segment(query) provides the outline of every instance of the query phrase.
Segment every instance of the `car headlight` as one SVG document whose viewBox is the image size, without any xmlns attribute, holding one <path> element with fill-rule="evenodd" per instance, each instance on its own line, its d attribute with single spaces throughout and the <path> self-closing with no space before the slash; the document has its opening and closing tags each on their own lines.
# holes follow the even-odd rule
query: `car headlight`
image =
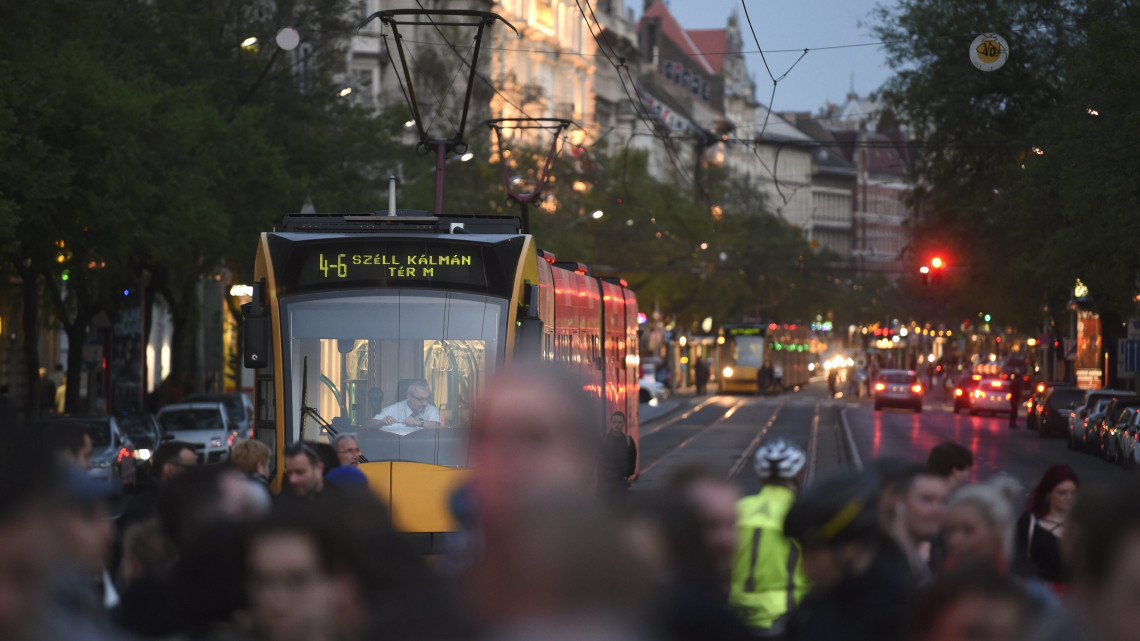
<svg viewBox="0 0 1140 641">
<path fill-rule="evenodd" d="M 732 377 L 734 372 L 732 368 L 730 367 L 725 367 L 723 370 L 723 375 L 727 378 L 728 378 Z"/>
<path fill-rule="evenodd" d="M 143 448 L 136 450 L 136 459 L 142 461 L 149 460 L 152 454 L 151 450 Z"/>
<path fill-rule="evenodd" d="M 218 448 L 222 447 L 223 441 L 221 437 L 212 437 L 210 441 L 210 447 Z"/>
</svg>

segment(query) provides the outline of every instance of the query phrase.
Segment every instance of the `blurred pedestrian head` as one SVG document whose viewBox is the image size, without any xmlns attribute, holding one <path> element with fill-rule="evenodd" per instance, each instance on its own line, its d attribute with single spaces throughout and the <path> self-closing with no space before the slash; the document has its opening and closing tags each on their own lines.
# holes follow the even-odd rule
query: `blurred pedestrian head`
<svg viewBox="0 0 1140 641">
<path fill-rule="evenodd" d="M 843 471 L 810 485 L 801 493 L 786 516 L 784 527 L 786 535 L 799 543 L 803 551 L 804 572 L 815 587 L 821 589 L 833 587 L 866 570 L 877 551 L 883 537 L 877 506 L 879 488 L 874 475 L 852 471 Z"/>
<path fill-rule="evenodd" d="M 55 459 L 43 442 L 21 426 L 6 425 L 0 431 L 0 639 L 23 639 L 29 637 L 40 620 L 47 597 L 49 567 L 56 552 L 53 546 L 52 518 L 53 502 L 58 482 Z"/>
<path fill-rule="evenodd" d="M 101 575 L 109 556 L 114 535 L 114 527 L 109 515 L 107 503 L 110 491 L 106 484 L 88 475 L 77 467 L 66 465 L 61 471 L 62 477 L 61 490 L 56 519 L 59 542 L 59 559 L 69 569 L 85 575 L 96 576 Z"/>
<path fill-rule="evenodd" d="M 475 470 L 473 485 L 475 501 L 485 526 L 492 530 L 507 522 L 515 508 L 528 496 L 553 490 L 593 492 L 599 444 L 600 423 L 605 420 L 598 403 L 584 391 L 582 382 L 554 363 L 532 363 L 516 364 L 488 381 L 476 406 L 471 433 L 471 456 Z"/>
<path fill-rule="evenodd" d="M 247 540 L 244 557 L 245 587 L 252 616 L 262 638 L 268 641 L 300 641 L 337 638 L 337 605 L 352 597 L 351 565 L 354 561 L 345 529 L 319 512 L 314 504 L 290 502 L 255 525 Z"/>
<path fill-rule="evenodd" d="M 342 465 L 337 449 L 330 442 L 309 442 L 310 446 L 316 451 L 321 460 L 324 465 L 324 475 L 337 468 Z"/>
<path fill-rule="evenodd" d="M 82 469 L 87 470 L 92 468 L 92 453 L 93 445 L 88 426 L 80 421 L 59 420 L 48 423 L 46 439 L 52 452 Z"/>
<path fill-rule="evenodd" d="M 951 491 L 969 481 L 971 470 L 974 464 L 974 456 L 970 449 L 954 441 L 945 441 L 933 447 L 930 452 L 927 461 L 928 468 L 934 473 L 947 479 L 948 486 Z"/>
<path fill-rule="evenodd" d="M 269 472 L 269 466 L 272 456 L 272 451 L 267 445 L 255 439 L 244 439 L 234 444 L 231 449 L 229 461 L 231 465 L 250 476 L 259 476 L 267 479 Z"/>
<path fill-rule="evenodd" d="M 915 607 L 907 636 L 908 641 L 1019 641 L 1029 621 L 1030 608 L 1024 590 L 1014 578 L 1002 573 L 988 563 L 972 565 L 967 564 L 941 575 L 923 590 Z"/>
<path fill-rule="evenodd" d="M 366 475 L 360 470 L 358 466 L 345 465 L 335 469 L 328 473 L 325 480 L 331 486 L 350 491 L 355 490 L 368 490 L 368 480 Z"/>
<path fill-rule="evenodd" d="M 358 443 L 357 435 L 354 433 L 342 433 L 335 437 L 332 444 L 337 453 L 340 465 L 347 466 L 359 466 L 359 458 L 362 453 Z"/>
<path fill-rule="evenodd" d="M 876 470 L 879 480 L 881 500 L 887 503 L 880 512 L 885 531 L 907 538 L 912 543 L 930 540 L 937 535 L 942 525 L 948 491 L 947 480 L 921 464 L 905 463 L 901 464 L 891 461 L 876 465 Z"/>
<path fill-rule="evenodd" d="M 287 447 L 284 452 L 285 472 L 286 479 L 293 493 L 299 496 L 310 496 L 321 492 L 324 488 L 325 464 L 316 448 L 316 444 L 303 441 L 299 441 Z"/>
<path fill-rule="evenodd" d="M 235 468 L 224 466 L 203 466 L 188 469 L 164 486 L 156 501 L 156 513 L 164 531 L 180 551 L 203 533 L 219 523 L 247 521 L 265 513 L 270 508 L 269 499 L 263 488 Z"/>
<path fill-rule="evenodd" d="M 686 465 L 675 470 L 666 480 L 664 492 L 682 500 L 695 512 L 700 522 L 703 544 L 711 554 L 719 575 L 727 580 L 730 576 L 737 543 L 736 518 L 736 505 L 741 496 L 740 487 L 724 476 L 723 472 L 707 465 Z"/>
<path fill-rule="evenodd" d="M 1063 545 L 1074 576 L 1074 602 L 1086 625 L 1090 626 L 1099 639 L 1106 641 L 1134 641 L 1140 638 L 1140 479 L 1133 477 L 1110 487 L 1094 487 L 1082 491 L 1081 497 L 1074 507 L 1066 529 Z"/>
<path fill-rule="evenodd" d="M 163 483 L 168 482 L 187 468 L 196 466 L 198 461 L 193 445 L 189 443 L 180 441 L 165 441 L 157 447 L 151 459 L 151 475 Z"/>
<path fill-rule="evenodd" d="M 1016 515 L 1013 505 L 1014 498 L 1020 488 L 1016 481 L 1008 477 L 999 477 L 983 483 L 968 484 L 958 489 L 951 497 L 947 505 L 944 527 L 948 558 L 957 563 L 972 559 L 978 562 L 998 562 L 1003 564 L 1013 558 L 1013 534 Z"/>
<path fill-rule="evenodd" d="M 623 534 L 637 557 L 653 577 L 663 583 L 673 582 L 691 587 L 717 585 L 724 574 L 714 553 L 707 543 L 705 528 L 698 510 L 682 494 L 665 490 L 647 493 L 634 497 L 623 516 Z"/>
<path fill-rule="evenodd" d="M 120 569 L 120 576 L 125 586 L 152 575 L 169 566 L 177 558 L 173 544 L 163 530 L 157 519 L 149 519 L 129 526 L 123 534 L 123 556 Z"/>
<path fill-rule="evenodd" d="M 1055 464 L 1047 469 L 1028 496 L 1026 510 L 1039 518 L 1044 518 L 1052 511 L 1066 516 L 1072 508 L 1079 484 L 1079 480 L 1074 470 L 1066 464 Z"/>
</svg>

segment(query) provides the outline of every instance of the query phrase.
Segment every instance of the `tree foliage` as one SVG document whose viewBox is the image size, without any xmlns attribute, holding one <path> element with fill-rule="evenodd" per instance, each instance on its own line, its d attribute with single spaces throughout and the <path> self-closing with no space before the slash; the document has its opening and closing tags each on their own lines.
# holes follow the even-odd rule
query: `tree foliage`
<svg viewBox="0 0 1140 641">
<path fill-rule="evenodd" d="M 919 231 L 920 243 L 940 247 L 957 259 L 947 309 L 962 315 L 985 310 L 1015 326 L 1040 327 L 1042 308 L 1062 313 L 1078 277 L 1090 287 L 1102 312 L 1123 313 L 1130 310 L 1140 258 L 1126 250 L 1137 230 L 1131 220 L 1137 207 L 1136 170 L 1140 155 L 1133 143 L 1139 125 L 1134 112 L 1140 92 L 1133 78 L 1140 51 L 1140 9 L 1128 3 L 1096 0 L 1049 2 L 1033 0 L 906 0 L 875 11 L 873 32 L 884 41 L 895 74 L 882 89 L 882 98 L 903 117 L 915 134 L 917 199 L 925 218 Z M 977 34 L 996 31 L 1009 42 L 1009 55 L 1004 67 L 989 73 L 976 70 L 969 62 L 969 44 Z"/>
</svg>

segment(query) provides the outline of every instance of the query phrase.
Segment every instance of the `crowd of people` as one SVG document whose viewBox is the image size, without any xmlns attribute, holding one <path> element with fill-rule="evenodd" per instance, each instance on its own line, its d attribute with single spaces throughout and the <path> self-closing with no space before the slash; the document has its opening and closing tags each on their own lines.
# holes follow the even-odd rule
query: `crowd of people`
<svg viewBox="0 0 1140 641">
<path fill-rule="evenodd" d="M 283 455 L 284 489 L 275 495 L 266 480 L 275 463 L 270 448 L 254 440 L 236 443 L 226 464 L 201 466 L 190 444 L 166 441 L 151 456 L 152 484 L 112 519 L 106 490 L 84 472 L 88 435 L 64 421 L 45 434 L 6 425 L 0 436 L 0 639 L 189 639 L 251 641 L 600 639 L 604 641 L 782 639 L 793 641 L 1012 641 L 1020 639 L 1127 641 L 1140 637 L 1140 485 L 1135 480 L 1104 491 L 1082 487 L 1075 473 L 1063 464 L 1047 469 L 1019 511 L 1021 487 L 1004 475 L 975 483 L 971 450 L 953 441 L 936 446 L 923 463 L 881 459 L 865 470 L 849 470 L 803 485 L 807 456 L 794 442 L 762 442 L 753 460 L 762 489 L 748 497 L 718 469 L 686 465 L 652 487 L 615 491 L 614 477 L 628 473 L 624 416 L 613 416 L 604 431 L 592 422 L 592 401 L 574 380 L 547 367 L 519 365 L 487 382 L 472 422 L 470 480 L 456 491 L 452 504 L 458 529 L 430 554 L 391 525 L 388 508 L 369 490 L 356 436 L 342 433 L 328 443 L 294 442 Z M 598 466 L 606 451 L 616 453 L 611 464 Z"/>
</svg>

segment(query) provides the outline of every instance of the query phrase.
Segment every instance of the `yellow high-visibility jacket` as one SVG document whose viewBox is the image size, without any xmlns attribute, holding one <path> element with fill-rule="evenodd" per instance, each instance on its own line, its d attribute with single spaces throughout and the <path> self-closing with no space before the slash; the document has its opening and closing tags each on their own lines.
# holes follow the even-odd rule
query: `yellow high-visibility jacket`
<svg viewBox="0 0 1140 641">
<path fill-rule="evenodd" d="M 777 631 L 783 628 L 787 618 L 810 588 L 802 569 L 802 553 L 798 544 L 784 536 L 783 525 L 785 517 L 795 500 L 795 492 L 781 485 L 766 485 L 757 494 L 743 498 L 737 503 L 737 527 L 738 539 L 732 574 L 729 599 L 730 603 L 749 626 L 763 630 Z"/>
</svg>

